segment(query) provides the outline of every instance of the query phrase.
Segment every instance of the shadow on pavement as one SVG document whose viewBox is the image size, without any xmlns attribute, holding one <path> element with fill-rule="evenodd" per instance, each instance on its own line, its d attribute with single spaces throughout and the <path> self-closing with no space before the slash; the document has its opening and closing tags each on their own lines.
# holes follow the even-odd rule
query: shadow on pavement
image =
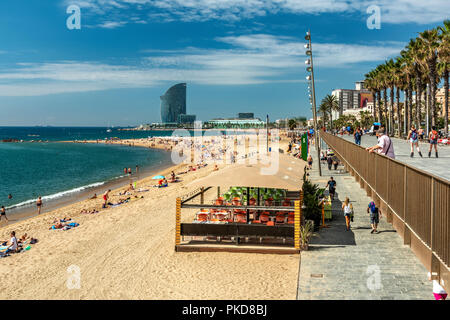
<svg viewBox="0 0 450 320">
<path fill-rule="evenodd" d="M 352 230 L 348 231 L 346 229 L 346 225 L 344 216 L 342 210 L 342 202 L 339 198 L 339 194 L 336 192 L 334 200 L 332 202 L 332 207 L 333 217 L 332 221 L 328 223 L 329 228 L 325 228 L 321 229 L 319 233 L 312 237 L 310 242 L 310 246 L 314 248 L 314 250 L 319 250 L 323 248 L 337 248 L 350 245 L 356 245 L 354 233 L 353 234 Z M 328 190 L 324 194 L 328 196 Z M 320 246 L 322 245 L 330 245 L 328 246 Z"/>
</svg>

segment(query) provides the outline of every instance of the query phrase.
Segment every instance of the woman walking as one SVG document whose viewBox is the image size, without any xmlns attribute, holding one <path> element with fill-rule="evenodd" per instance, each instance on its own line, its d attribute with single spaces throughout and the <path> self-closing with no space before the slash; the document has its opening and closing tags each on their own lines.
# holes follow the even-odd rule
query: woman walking
<svg viewBox="0 0 450 320">
<path fill-rule="evenodd" d="M 429 133 L 430 141 L 429 139 L 430 144 L 429 149 L 428 156 L 430 159 L 433 146 L 434 146 L 436 159 L 437 158 L 438 158 L 437 144 L 438 138 L 438 133 L 435 126 L 432 126 L 432 129 Z"/>
<path fill-rule="evenodd" d="M 413 157 L 414 155 L 414 147 L 415 145 L 420 156 L 421 158 L 422 156 L 422 154 L 419 147 L 419 135 L 417 130 L 413 124 L 411 127 L 411 129 L 408 134 L 408 138 L 406 139 L 409 139 L 411 144 L 411 152 L 410 157 Z"/>
<path fill-rule="evenodd" d="M 38 211 L 38 215 L 40 215 L 42 206 L 43 205 L 42 201 L 41 196 L 39 196 L 37 201 L 36 204 Z"/>
<path fill-rule="evenodd" d="M 353 212 L 353 207 L 348 197 L 346 197 L 344 203 L 342 204 L 342 208 L 344 212 L 344 216 L 346 221 L 346 230 L 349 231 L 350 231 L 350 222 L 352 218 Z"/>
</svg>

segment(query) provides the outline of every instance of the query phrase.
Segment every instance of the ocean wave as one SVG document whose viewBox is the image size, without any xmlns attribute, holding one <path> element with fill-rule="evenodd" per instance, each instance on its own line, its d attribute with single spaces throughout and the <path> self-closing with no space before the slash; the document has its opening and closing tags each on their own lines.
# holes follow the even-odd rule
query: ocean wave
<svg viewBox="0 0 450 320">
<path fill-rule="evenodd" d="M 56 193 L 51 195 L 41 197 L 42 201 L 50 200 L 54 200 L 73 193 L 77 193 L 85 190 L 91 188 L 97 187 L 105 184 L 107 182 L 96 182 L 98 183 L 94 183 L 87 185 L 64 191 Z M 28 206 L 36 202 L 37 198 L 36 199 L 32 199 L 24 201 L 6 208 L 7 209 L 14 209 L 19 207 Z"/>
</svg>

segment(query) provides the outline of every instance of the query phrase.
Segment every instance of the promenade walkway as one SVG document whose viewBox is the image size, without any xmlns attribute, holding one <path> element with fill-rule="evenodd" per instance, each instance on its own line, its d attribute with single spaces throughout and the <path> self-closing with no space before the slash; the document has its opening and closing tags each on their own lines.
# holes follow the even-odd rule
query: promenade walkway
<svg viewBox="0 0 450 320">
<path fill-rule="evenodd" d="M 309 250 L 301 252 L 301 259 L 298 288 L 298 300 L 305 300 L 315 299 L 322 300 L 337 299 L 404 300 L 417 299 L 422 300 L 433 299 L 432 290 L 432 283 L 427 278 L 427 271 L 407 245 L 403 245 L 402 239 L 396 233 L 395 229 L 387 222 L 385 217 L 381 218 L 378 234 L 371 234 L 369 216 L 366 211 L 367 205 L 371 200 L 348 173 L 339 173 L 333 170 L 329 172 L 326 165 L 322 166 L 322 177 L 318 176 L 317 163 L 318 158 L 314 157 L 313 171 L 309 171 L 311 181 L 324 187 L 330 176 L 334 177 L 337 183 L 336 196 L 332 206 L 333 212 L 333 220 L 326 223 L 331 227 L 323 229 L 312 239 Z M 341 208 L 342 203 L 346 196 L 350 198 L 355 214 L 353 223 L 350 231 L 346 231 L 345 222 Z M 315 156 L 316 152 L 310 152 Z"/>
<path fill-rule="evenodd" d="M 434 148 L 432 151 L 431 158 L 428 158 L 429 142 L 419 142 L 419 147 L 422 153 L 423 158 L 420 157 L 416 149 L 414 149 L 414 157 L 410 158 L 410 145 L 408 141 L 396 138 L 392 138 L 396 159 L 397 160 L 435 175 L 446 179 L 450 181 L 450 146 L 438 146 L 438 154 L 439 158 L 435 158 Z M 361 146 L 366 147 L 372 146 L 377 144 L 377 137 L 368 135 L 363 135 L 361 142 Z M 353 136 L 344 135 L 343 138 L 350 141 L 354 142 Z"/>
</svg>

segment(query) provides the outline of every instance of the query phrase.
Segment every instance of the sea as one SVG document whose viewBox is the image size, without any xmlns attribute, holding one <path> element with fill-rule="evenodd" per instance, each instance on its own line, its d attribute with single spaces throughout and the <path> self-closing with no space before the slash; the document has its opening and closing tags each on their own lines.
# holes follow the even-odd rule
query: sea
<svg viewBox="0 0 450 320">
<path fill-rule="evenodd" d="M 61 143 L 57 141 L 94 140 L 115 137 L 123 139 L 130 139 L 172 135 L 172 131 L 120 131 L 116 128 L 94 127 L 0 127 L 0 203 L 9 211 L 18 211 L 22 208 L 33 207 L 37 197 L 41 196 L 45 204 L 75 196 L 89 192 L 102 192 L 102 189 L 126 179 L 137 179 L 151 172 L 156 172 L 172 165 L 170 153 L 162 150 L 116 145 L 69 143 Z M 140 177 L 135 175 L 131 178 L 124 176 L 124 168 L 131 168 L 133 172 L 138 164 Z M 24 142 L 1 142 L 9 139 L 19 140 Z"/>
</svg>

